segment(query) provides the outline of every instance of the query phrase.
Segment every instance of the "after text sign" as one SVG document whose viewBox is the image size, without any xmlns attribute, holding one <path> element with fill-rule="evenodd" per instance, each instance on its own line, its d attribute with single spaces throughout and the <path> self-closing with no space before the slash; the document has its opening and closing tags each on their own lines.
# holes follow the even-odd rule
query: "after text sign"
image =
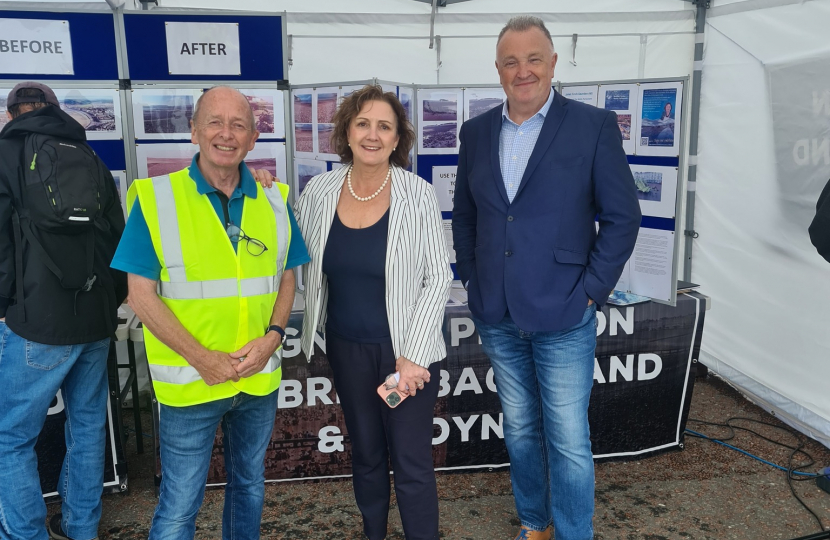
<svg viewBox="0 0 830 540">
<path fill-rule="evenodd" d="M 241 75 L 240 58 L 239 27 L 237 23 L 213 23 L 165 22 L 166 34 L 169 75 Z"/>
</svg>

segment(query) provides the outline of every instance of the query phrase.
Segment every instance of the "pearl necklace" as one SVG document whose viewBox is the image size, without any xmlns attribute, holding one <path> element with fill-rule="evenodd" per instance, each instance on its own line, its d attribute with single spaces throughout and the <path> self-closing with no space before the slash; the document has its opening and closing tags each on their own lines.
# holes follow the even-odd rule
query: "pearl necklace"
<svg viewBox="0 0 830 540">
<path fill-rule="evenodd" d="M 368 201 L 373 199 L 381 193 L 389 181 L 391 177 L 391 166 L 388 171 L 388 172 L 384 181 L 377 191 L 370 196 L 364 197 L 357 196 L 352 186 L 351 176 L 353 167 L 351 164 L 347 172 L 347 182 L 348 188 L 352 196 L 359 201 L 364 202 Z"/>
</svg>

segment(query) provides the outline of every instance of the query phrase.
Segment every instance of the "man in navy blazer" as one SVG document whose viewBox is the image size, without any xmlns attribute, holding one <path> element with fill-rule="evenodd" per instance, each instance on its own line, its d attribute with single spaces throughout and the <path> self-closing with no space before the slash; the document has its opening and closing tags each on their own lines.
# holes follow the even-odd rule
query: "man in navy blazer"
<svg viewBox="0 0 830 540">
<path fill-rule="evenodd" d="M 633 250 L 642 216 L 614 113 L 565 99 L 550 88 L 557 57 L 549 32 L 538 17 L 513 17 L 498 36 L 496 66 L 507 97 L 505 104 L 466 122 L 462 127 L 453 216 L 453 232 L 459 277 L 468 289 L 470 308 L 485 352 L 491 361 L 503 410 L 504 435 L 511 462 L 511 478 L 521 529 L 516 539 L 549 540 L 553 524 L 557 540 L 589 540 L 593 538 L 594 474 L 587 411 L 592 386 L 596 340 L 596 309 L 606 301 Z"/>
</svg>

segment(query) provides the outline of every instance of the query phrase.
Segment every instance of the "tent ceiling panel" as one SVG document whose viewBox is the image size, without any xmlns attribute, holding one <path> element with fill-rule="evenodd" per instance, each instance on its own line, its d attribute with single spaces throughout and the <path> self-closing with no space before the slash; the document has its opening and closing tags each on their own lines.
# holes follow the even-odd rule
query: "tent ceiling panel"
<svg viewBox="0 0 830 540">
<path fill-rule="evenodd" d="M 322 40 L 317 38 L 293 38 L 293 65 L 289 68 L 288 78 L 292 84 L 310 84 L 328 81 L 349 81 L 370 79 L 374 77 L 385 80 L 404 82 L 422 82 L 431 83 L 435 82 L 436 59 L 434 51 L 428 50 L 426 38 L 420 46 L 413 46 L 413 42 L 409 40 L 369 39 L 338 38 Z M 383 57 L 378 57 L 381 50 Z"/>
<path fill-rule="evenodd" d="M 827 30 L 830 26 L 830 2 L 805 2 L 798 4 L 732 14 L 709 19 L 708 24 L 723 34 L 765 64 L 785 62 L 797 57 L 805 57 L 830 52 L 830 43 L 827 39 Z"/>
<path fill-rule="evenodd" d="M 544 13 L 598 13 L 668 11 L 678 11 L 693 10 L 689 3 L 682 0 L 638 0 L 634 3 L 630 0 L 593 0 L 589 2 L 582 0 L 509 0 L 509 12 L 513 14 L 527 14 L 538 15 Z M 439 10 L 440 13 L 504 13 L 508 3 L 503 0 L 471 0 L 473 1 L 453 4 Z"/>
</svg>

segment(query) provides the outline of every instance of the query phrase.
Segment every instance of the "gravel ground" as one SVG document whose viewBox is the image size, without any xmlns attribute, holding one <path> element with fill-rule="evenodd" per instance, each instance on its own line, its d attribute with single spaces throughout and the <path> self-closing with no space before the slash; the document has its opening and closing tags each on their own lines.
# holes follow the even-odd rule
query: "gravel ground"
<svg viewBox="0 0 830 540">
<path fill-rule="evenodd" d="M 598 463 L 596 469 L 596 540 L 716 539 L 720 540 L 791 539 L 819 532 L 819 525 L 791 494 L 785 473 L 710 441 L 687 437 L 685 449 L 635 461 Z M 262 538 L 287 539 L 362 539 L 360 515 L 353 501 L 351 481 L 269 484 L 266 488 L 266 500 L 262 525 Z M 441 519 L 441 538 L 488 540 L 513 539 L 518 525 L 507 471 L 446 474 L 438 475 Z M 151 455 L 135 455 L 134 440 L 127 440 L 130 492 L 105 496 L 100 538 L 119 540 L 146 538 L 156 500 L 153 482 L 154 467 Z M 784 425 L 748 401 L 721 380 L 711 377 L 696 381 L 690 417 L 713 422 L 723 422 L 732 417 L 746 417 Z M 208 490 L 199 518 L 196 539 L 221 538 L 222 490 Z M 778 464 L 786 465 L 790 452 L 756 436 L 739 431 L 731 444 Z M 795 482 L 795 490 L 822 520 L 824 526 L 830 528 L 830 494 L 820 490 L 813 481 Z M 808 471 L 830 465 L 830 450 L 809 439 L 804 447 L 817 462 Z M 795 437 L 770 427 L 740 422 L 766 436 L 793 445 Z M 388 540 L 404 539 L 394 497 Z M 725 438 L 725 430 L 689 421 L 689 429 Z M 50 514 L 59 508 L 53 504 Z"/>
</svg>

